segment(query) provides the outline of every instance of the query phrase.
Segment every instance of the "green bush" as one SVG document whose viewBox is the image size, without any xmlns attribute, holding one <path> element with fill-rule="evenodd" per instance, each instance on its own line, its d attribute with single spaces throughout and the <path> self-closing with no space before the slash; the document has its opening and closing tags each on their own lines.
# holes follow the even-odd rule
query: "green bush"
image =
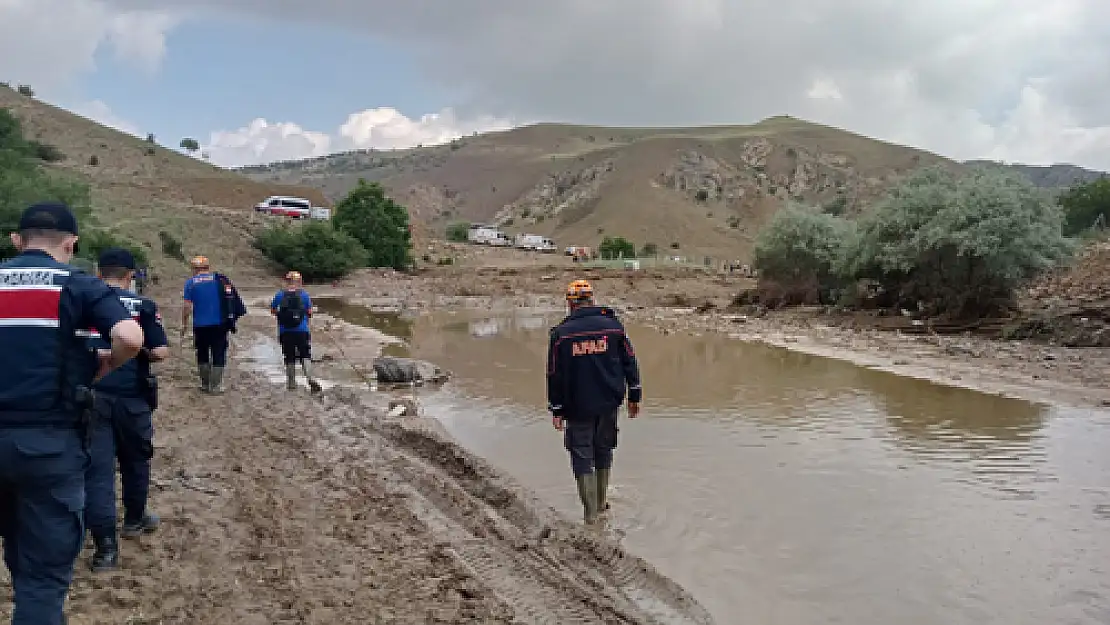
<svg viewBox="0 0 1110 625">
<path fill-rule="evenodd" d="M 306 281 L 313 282 L 333 280 L 340 278 L 355 268 L 366 266 L 369 254 L 356 239 L 345 233 L 337 230 L 329 223 L 315 221 L 304 225 L 292 225 L 284 224 L 273 226 L 263 231 L 254 241 L 254 246 L 284 270 L 295 270 L 300 272 Z"/>
<path fill-rule="evenodd" d="M 855 243 L 855 229 L 853 223 L 825 213 L 798 206 L 789 206 L 775 214 L 771 221 L 758 235 L 755 244 L 754 263 L 762 279 L 776 282 L 785 287 L 809 288 L 817 295 L 821 290 L 836 287 L 843 281 L 840 272 L 846 254 Z"/>
<path fill-rule="evenodd" d="M 336 205 L 332 222 L 337 230 L 346 233 L 359 242 L 368 254 L 366 264 L 375 267 L 391 267 L 399 270 L 407 268 L 411 263 L 411 236 L 407 210 L 385 195 L 382 185 L 360 179 L 356 187 Z"/>
<path fill-rule="evenodd" d="M 636 258 L 636 252 L 634 244 L 622 237 L 605 236 L 597 249 L 602 258 L 606 259 L 627 258 Z"/>
<path fill-rule="evenodd" d="M 91 210 L 91 198 L 89 187 L 59 174 L 48 172 L 42 167 L 34 146 L 24 138 L 19 121 L 6 110 L 0 109 L 0 259 L 14 256 L 15 251 L 7 234 L 16 230 L 21 213 L 28 206 L 39 201 L 63 201 L 73 209 L 81 226 L 87 227 Z"/>
<path fill-rule="evenodd" d="M 1062 234 L 1063 216 L 1060 208 L 1025 179 L 1004 172 L 974 171 L 961 177 L 937 167 L 922 170 L 907 179 L 860 219 L 857 243 L 846 257 L 841 274 L 857 279 L 872 279 L 896 297 L 900 306 L 911 309 L 923 304 L 926 313 L 957 318 L 972 318 L 994 314 L 1011 306 L 1015 289 L 1025 281 L 1069 256 L 1074 244 Z"/>
<path fill-rule="evenodd" d="M 169 257 L 183 262 L 186 260 L 185 255 L 181 241 L 165 230 L 159 231 L 159 237 L 163 254 Z"/>
<path fill-rule="evenodd" d="M 471 223 L 467 222 L 456 222 L 449 225 L 446 230 L 447 241 L 460 242 L 464 243 L 468 241 L 468 235 Z"/>
<path fill-rule="evenodd" d="M 85 259 L 92 263 L 96 263 L 101 252 L 107 249 L 115 247 L 127 249 L 132 253 L 138 266 L 145 267 L 149 265 L 149 258 L 145 248 L 113 232 L 99 229 L 83 228 L 79 240 L 77 257 Z"/>
<path fill-rule="evenodd" d="M 1064 230 L 1065 234 L 1072 236 L 1077 235 L 1093 227 L 1097 224 L 1105 228 L 1110 217 L 1110 177 L 1103 177 L 1090 182 L 1077 184 L 1061 195 L 1058 201 L 1064 212 L 1065 221 Z"/>
</svg>

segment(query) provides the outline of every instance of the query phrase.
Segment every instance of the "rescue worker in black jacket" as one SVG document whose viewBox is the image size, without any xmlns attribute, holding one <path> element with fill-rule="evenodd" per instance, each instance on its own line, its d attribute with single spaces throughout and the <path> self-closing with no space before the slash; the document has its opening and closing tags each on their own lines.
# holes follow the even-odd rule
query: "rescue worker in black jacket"
<svg viewBox="0 0 1110 625">
<path fill-rule="evenodd" d="M 134 357 L 143 344 L 143 332 L 120 301 L 104 282 L 67 264 L 76 252 L 78 225 L 72 212 L 63 203 L 34 204 L 23 213 L 11 240 L 20 255 L 0 264 L 0 398 L 0 535 L 3 539 L 4 560 L 10 571 L 14 595 L 13 625 L 58 625 L 64 622 L 63 607 L 84 535 L 85 471 L 89 461 L 87 435 L 93 383 Z M 90 351 L 79 332 L 92 328 L 110 340 L 110 351 Z"/>
<path fill-rule="evenodd" d="M 576 280 L 568 286 L 566 297 L 570 313 L 562 322 L 551 330 L 547 366 L 548 401 L 555 429 L 564 432 L 564 443 L 571 457 L 572 468 L 584 510 L 584 521 L 588 524 L 596 523 L 599 515 L 608 509 L 606 497 L 613 457 L 617 442 L 619 408 L 627 396 L 629 418 L 636 418 L 639 413 L 642 394 L 638 365 L 632 345 L 623 326 L 611 308 L 594 305 L 594 289 L 586 280 Z"/>
</svg>

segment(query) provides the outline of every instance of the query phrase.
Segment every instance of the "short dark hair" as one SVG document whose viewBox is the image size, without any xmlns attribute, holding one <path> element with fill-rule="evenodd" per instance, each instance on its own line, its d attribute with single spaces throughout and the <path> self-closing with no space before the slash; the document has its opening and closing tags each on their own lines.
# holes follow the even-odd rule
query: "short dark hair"
<svg viewBox="0 0 1110 625">
<path fill-rule="evenodd" d="M 32 228 L 19 231 L 19 235 L 23 240 L 25 244 L 33 241 L 46 243 L 50 245 L 60 245 L 68 236 L 72 236 L 70 233 L 51 229 L 46 229 Z"/>
<path fill-rule="evenodd" d="M 128 273 L 132 271 L 132 270 L 125 267 L 113 266 L 102 266 L 98 268 L 98 272 L 102 277 L 110 279 L 122 279 L 126 278 Z"/>
</svg>

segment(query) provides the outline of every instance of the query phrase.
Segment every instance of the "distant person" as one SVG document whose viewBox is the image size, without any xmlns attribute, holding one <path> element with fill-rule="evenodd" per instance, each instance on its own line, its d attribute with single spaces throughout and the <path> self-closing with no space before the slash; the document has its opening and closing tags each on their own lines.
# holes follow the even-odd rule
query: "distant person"
<svg viewBox="0 0 1110 625">
<path fill-rule="evenodd" d="M 195 256 L 190 262 L 194 275 L 186 281 L 183 292 L 184 298 L 181 333 L 183 338 L 191 318 L 198 373 L 201 381 L 201 391 L 219 395 L 224 391 L 222 386 L 229 344 L 229 333 L 235 333 L 237 320 L 248 312 L 230 279 L 220 273 L 212 272 L 208 258 L 203 256 Z"/>
<path fill-rule="evenodd" d="M 116 527 L 115 469 L 118 462 L 121 479 L 124 514 L 122 534 L 128 538 L 155 531 L 160 519 L 147 509 L 151 459 L 153 455 L 153 411 L 157 406 L 157 384 L 150 367 L 151 362 L 163 361 L 168 355 L 168 343 L 156 303 L 129 290 L 135 275 L 135 259 L 128 250 L 116 248 L 102 251 L 98 263 L 98 275 L 111 289 L 141 327 L 144 334 L 144 346 L 137 356 L 94 384 L 96 421 L 90 441 L 90 461 L 86 476 L 86 523 L 96 548 L 90 565 L 94 572 L 114 569 L 118 564 L 119 551 Z M 103 349 L 107 345 L 98 333 L 90 339 L 92 349 Z"/>
<path fill-rule="evenodd" d="M 147 272 L 145 267 L 137 269 L 134 276 L 135 293 L 142 296 L 145 290 L 147 278 Z"/>
<path fill-rule="evenodd" d="M 312 392 L 320 392 L 321 388 L 312 373 L 309 321 L 313 311 L 312 299 L 303 288 L 302 275 L 296 271 L 290 271 L 285 275 L 283 288 L 274 297 L 271 304 L 271 313 L 277 318 L 279 338 L 285 366 L 288 390 L 296 390 L 297 361 L 301 364 L 308 384 Z"/>
<path fill-rule="evenodd" d="M 64 622 L 63 607 L 84 537 L 85 473 L 89 458 L 87 448 L 93 384 L 135 356 L 143 344 L 143 332 L 108 286 L 93 276 L 67 265 L 77 250 L 78 224 L 71 210 L 61 203 L 40 203 L 23 211 L 11 240 L 19 255 L 0 264 L 0 423 L 0 535 L 14 593 L 13 625 L 59 625 Z M 110 350 L 90 351 L 80 332 L 91 328 L 109 338 Z"/>
<path fill-rule="evenodd" d="M 586 280 L 576 280 L 569 285 L 566 294 L 569 315 L 551 330 L 547 362 L 547 395 L 555 429 L 564 432 L 564 444 L 570 455 L 586 524 L 595 524 L 600 514 L 608 510 L 607 491 L 617 438 L 619 409 L 627 394 L 629 418 L 635 418 L 639 415 L 642 393 L 638 364 L 631 342 L 612 308 L 595 305 L 593 288 Z"/>
</svg>

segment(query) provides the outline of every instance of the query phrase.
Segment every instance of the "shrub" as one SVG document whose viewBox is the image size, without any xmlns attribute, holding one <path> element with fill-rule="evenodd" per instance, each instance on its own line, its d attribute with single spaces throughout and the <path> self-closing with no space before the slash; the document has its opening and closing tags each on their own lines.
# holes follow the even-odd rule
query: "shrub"
<svg viewBox="0 0 1110 625">
<path fill-rule="evenodd" d="M 159 237 L 163 254 L 169 257 L 183 262 L 186 260 L 185 255 L 181 241 L 165 230 L 159 231 Z"/>
<path fill-rule="evenodd" d="M 59 162 L 65 160 L 66 156 L 62 151 L 55 146 L 35 141 L 29 141 L 28 145 L 31 152 L 36 158 L 46 162 Z"/>
<path fill-rule="evenodd" d="M 844 273 L 858 279 L 871 279 L 897 298 L 902 307 L 913 309 L 921 305 L 927 313 L 956 318 L 971 318 L 994 314 L 1011 306 L 1015 289 L 1024 281 L 1067 257 L 1073 245 L 1062 233 L 1063 216 L 1060 208 L 1026 180 L 1008 173 L 979 170 L 959 177 L 936 167 L 920 171 L 908 178 L 860 220 L 857 244 L 845 260 Z"/>
<path fill-rule="evenodd" d="M 833 295 L 832 291 L 842 285 L 843 278 L 840 272 L 849 249 L 855 242 L 855 228 L 852 222 L 804 207 L 790 206 L 778 212 L 767 226 L 759 233 L 755 245 L 754 263 L 759 272 L 761 284 L 765 287 L 773 282 L 781 292 L 780 296 L 782 304 L 810 304 L 829 300 Z"/>
<path fill-rule="evenodd" d="M 1058 201 L 1064 213 L 1064 233 L 1073 236 L 1091 228 L 1097 223 L 1104 227 L 1110 216 L 1110 177 L 1103 177 L 1090 182 L 1077 184 L 1061 195 Z"/>
<path fill-rule="evenodd" d="M 360 179 L 356 187 L 337 204 L 332 223 L 337 230 L 347 233 L 361 244 L 367 254 L 365 263 L 374 267 L 390 267 L 401 270 L 410 264 L 411 235 L 408 214 L 405 209 L 386 195 L 381 185 Z"/>
<path fill-rule="evenodd" d="M 636 258 L 635 246 L 629 241 L 621 237 L 617 237 L 605 236 L 598 248 L 601 257 L 606 259 L 625 258 Z"/>
<path fill-rule="evenodd" d="M 655 257 L 658 253 L 658 247 L 655 243 L 649 242 L 645 243 L 641 250 L 640 255 L 642 257 Z"/>
<path fill-rule="evenodd" d="M 702 189 L 695 192 L 695 200 L 699 202 L 704 202 L 708 201 L 709 195 L 707 190 Z"/>
<path fill-rule="evenodd" d="M 19 121 L 6 110 L 0 110 L 0 236 L 0 259 L 14 255 L 15 251 L 7 234 L 15 230 L 22 211 L 31 204 L 41 201 L 63 201 L 71 207 L 82 225 L 87 224 L 91 211 L 91 197 L 88 185 L 73 180 L 63 175 L 45 171 L 36 155 L 33 145 L 24 138 Z"/>
<path fill-rule="evenodd" d="M 81 233 L 79 240 L 79 251 L 78 256 L 87 260 L 92 263 L 96 263 L 101 252 L 109 248 L 117 247 L 129 250 L 133 255 L 138 266 L 143 267 L 149 265 L 149 257 L 144 247 L 116 233 L 106 230 L 84 228 Z"/>
<path fill-rule="evenodd" d="M 306 281 L 314 282 L 338 279 L 356 268 L 367 265 L 368 253 L 354 237 L 336 229 L 329 223 L 315 221 L 304 225 L 279 224 L 266 229 L 254 240 L 254 246 L 284 270 L 295 270 L 300 272 Z"/>
<path fill-rule="evenodd" d="M 449 225 L 446 230 L 446 237 L 448 241 L 459 242 L 468 242 L 468 235 L 471 223 L 467 222 L 456 222 Z"/>
</svg>

